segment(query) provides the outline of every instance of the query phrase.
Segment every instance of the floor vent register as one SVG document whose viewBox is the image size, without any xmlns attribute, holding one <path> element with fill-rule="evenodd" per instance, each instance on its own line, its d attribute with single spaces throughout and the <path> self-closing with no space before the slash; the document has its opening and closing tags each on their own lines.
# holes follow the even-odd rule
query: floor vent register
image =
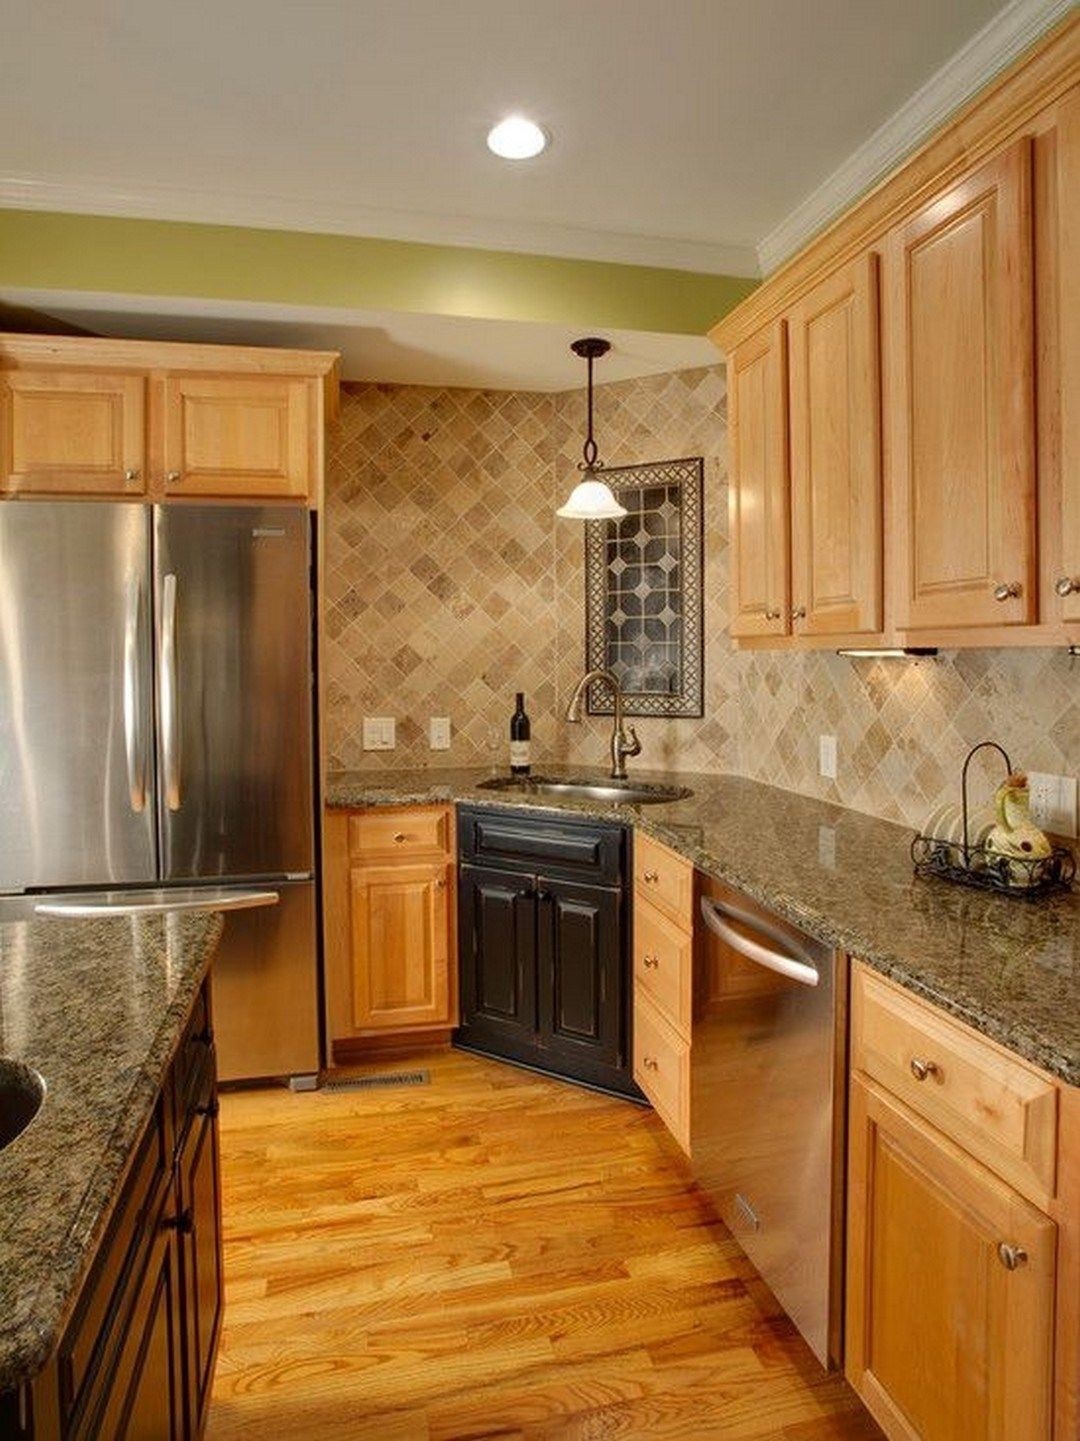
<svg viewBox="0 0 1080 1441">
<path fill-rule="evenodd" d="M 325 1082 L 322 1089 L 329 1092 L 374 1089 L 411 1086 L 418 1086 L 430 1084 L 430 1073 L 426 1070 L 391 1072 L 358 1076 L 334 1078 Z"/>
</svg>

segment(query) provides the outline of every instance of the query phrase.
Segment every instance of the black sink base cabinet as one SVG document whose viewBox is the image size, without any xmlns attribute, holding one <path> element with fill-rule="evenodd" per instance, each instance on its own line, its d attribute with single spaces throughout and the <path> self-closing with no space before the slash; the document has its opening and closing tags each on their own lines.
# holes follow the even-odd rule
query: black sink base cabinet
<svg viewBox="0 0 1080 1441">
<path fill-rule="evenodd" d="M 562 820 L 540 815 L 462 807 L 459 813 L 459 953 L 462 1023 L 455 1035 L 456 1045 L 609 1092 L 642 1099 L 630 1073 L 631 1042 L 628 973 L 628 922 L 625 877 L 626 831 L 618 825 Z"/>
<path fill-rule="evenodd" d="M 197 1441 L 203 1434 L 214 1371 L 223 1305 L 216 1069 L 207 986 L 200 994 L 144 1136 L 137 1147 L 106 1232 L 54 1358 L 37 1378 L 19 1391 L 0 1394 L 0 1438 L 4 1441 L 179 1441 Z"/>
</svg>

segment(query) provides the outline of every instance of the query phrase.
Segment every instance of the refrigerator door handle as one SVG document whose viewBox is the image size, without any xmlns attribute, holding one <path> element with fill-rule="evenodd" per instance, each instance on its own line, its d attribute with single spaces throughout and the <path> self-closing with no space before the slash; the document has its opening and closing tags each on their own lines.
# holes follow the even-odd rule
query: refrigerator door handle
<svg viewBox="0 0 1080 1441">
<path fill-rule="evenodd" d="M 145 721 L 139 659 L 140 624 L 142 609 L 142 587 L 138 578 L 132 577 L 129 583 L 124 624 L 122 701 L 126 758 L 130 807 L 134 813 L 142 813 L 146 804 L 146 784 Z"/>
<path fill-rule="evenodd" d="M 173 572 L 162 577 L 162 612 L 159 666 L 159 700 L 161 739 L 164 775 L 164 795 L 167 809 L 174 812 L 179 810 L 181 805 L 181 789 L 178 680 L 177 669 L 176 615 L 177 607 L 177 577 Z"/>
<path fill-rule="evenodd" d="M 60 918 L 133 917 L 174 913 L 229 911 L 277 905 L 281 896 L 276 890 L 208 888 L 192 888 L 173 892 L 94 893 L 43 900 L 34 906 L 35 914 Z"/>
</svg>

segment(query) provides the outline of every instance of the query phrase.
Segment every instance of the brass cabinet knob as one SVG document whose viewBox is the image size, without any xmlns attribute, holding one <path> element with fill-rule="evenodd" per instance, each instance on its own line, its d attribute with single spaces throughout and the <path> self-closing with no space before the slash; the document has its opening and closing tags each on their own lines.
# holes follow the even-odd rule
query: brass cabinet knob
<svg viewBox="0 0 1080 1441">
<path fill-rule="evenodd" d="M 1057 595 L 1062 598 L 1065 598 L 1072 594 L 1080 594 L 1080 578 L 1076 578 L 1067 576 L 1062 576 L 1056 582 L 1054 588 Z"/>
<path fill-rule="evenodd" d="M 643 959 L 643 963 L 646 968 L 654 969 L 659 967 L 659 959 L 656 955 L 646 954 Z"/>
<path fill-rule="evenodd" d="M 435 889 L 445 889 L 447 883 L 446 882 L 445 878 L 438 878 L 435 882 Z"/>
<path fill-rule="evenodd" d="M 652 884 L 657 882 L 659 878 L 658 872 L 654 871 L 645 871 L 643 874 L 643 880 L 645 883 Z"/>
<path fill-rule="evenodd" d="M 1004 602 L 1020 596 L 1023 588 L 1019 582 L 998 583 L 993 592 L 993 596 L 996 602 Z"/>
<path fill-rule="evenodd" d="M 643 1064 L 646 1069 L 653 1071 L 658 1071 L 658 1061 L 654 1058 L 646 1055 L 643 1059 Z"/>
<path fill-rule="evenodd" d="M 123 475 L 125 483 L 133 483 L 139 479 L 140 473 L 139 468 L 126 468 Z"/>
<path fill-rule="evenodd" d="M 998 1247 L 998 1256 L 1003 1266 L 1010 1271 L 1014 1271 L 1028 1262 L 1028 1254 L 1024 1248 L 1002 1241 Z"/>
<path fill-rule="evenodd" d="M 936 1063 L 931 1060 L 924 1060 L 914 1056 L 910 1063 L 910 1070 L 917 1081 L 923 1082 L 931 1076 L 939 1074 L 939 1069 Z"/>
<path fill-rule="evenodd" d="M 792 620 L 798 620 L 806 618 L 806 610 L 805 606 L 798 606 L 792 609 L 791 614 Z"/>
<path fill-rule="evenodd" d="M 175 483 L 181 481 L 181 472 L 177 470 L 171 470 L 166 473 L 165 479 L 167 483 Z"/>
<path fill-rule="evenodd" d="M 406 833 L 400 832 L 394 833 L 393 840 L 397 843 L 403 843 L 406 841 L 407 837 Z"/>
<path fill-rule="evenodd" d="M 770 608 L 765 609 L 765 619 L 769 621 L 778 620 L 781 616 L 781 612 L 779 608 Z"/>
</svg>

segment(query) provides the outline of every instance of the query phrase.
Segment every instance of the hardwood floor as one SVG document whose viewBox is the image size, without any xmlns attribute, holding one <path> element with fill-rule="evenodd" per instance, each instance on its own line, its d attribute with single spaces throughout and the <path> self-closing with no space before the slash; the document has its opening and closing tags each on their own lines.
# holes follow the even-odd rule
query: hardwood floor
<svg viewBox="0 0 1080 1441">
<path fill-rule="evenodd" d="M 867 1441 L 880 1435 L 841 1379 L 826 1375 L 760 1284 L 687 1175 L 679 1155 L 651 1111 L 453 1051 L 421 1059 L 432 1080 L 424 1087 L 300 1094 L 280 1090 L 228 1093 L 221 1100 L 227 1295 L 225 1324 L 208 1434 L 210 1441 L 312 1441 L 316 1438 L 391 1441 L 550 1441 L 614 1441 L 618 1438 L 742 1438 L 746 1441 Z"/>
</svg>

